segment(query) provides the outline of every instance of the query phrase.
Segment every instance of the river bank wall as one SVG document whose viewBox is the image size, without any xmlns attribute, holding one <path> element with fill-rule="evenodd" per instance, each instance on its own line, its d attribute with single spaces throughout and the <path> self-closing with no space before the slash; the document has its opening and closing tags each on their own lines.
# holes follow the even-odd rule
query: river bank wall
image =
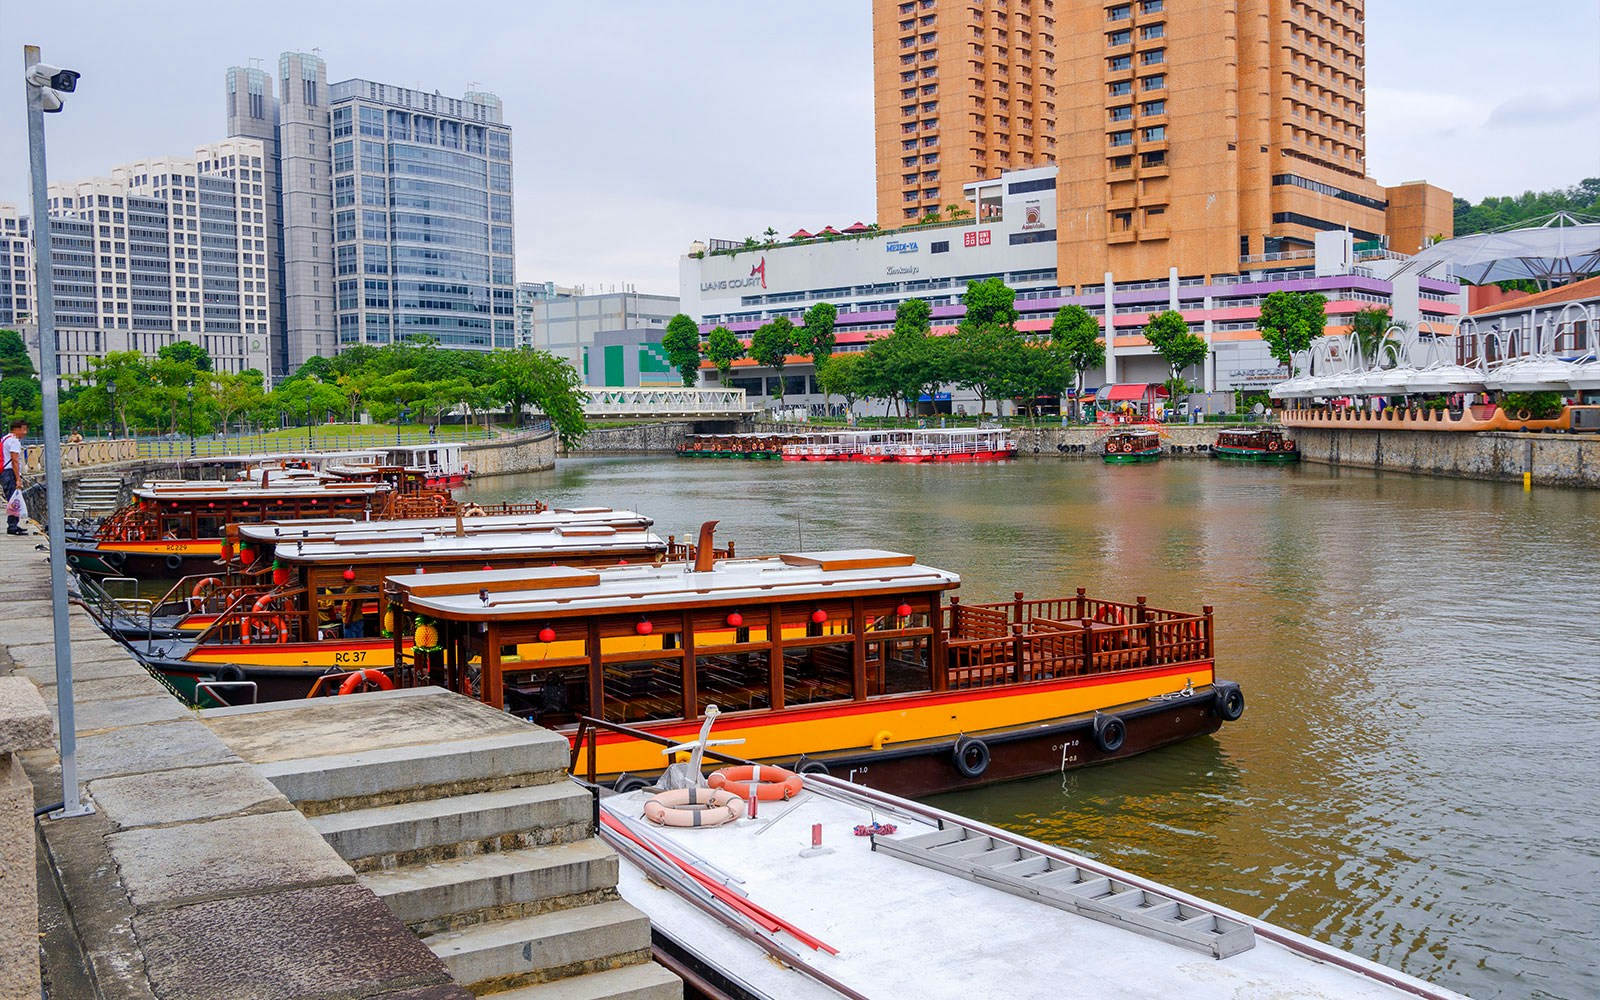
<svg viewBox="0 0 1600 1000">
<path fill-rule="evenodd" d="M 1522 482 L 1523 473 L 1531 473 L 1534 484 L 1600 488 L 1600 435 L 1578 435 L 1563 433 L 1388 431 L 1384 430 L 1300 428 L 1294 431 L 1304 460 L 1332 466 L 1456 478 Z"/>
<path fill-rule="evenodd" d="M 494 476 L 546 471 L 554 467 L 557 453 L 557 437 L 553 430 L 528 434 L 508 435 L 496 440 L 480 444 L 465 445 L 462 449 L 462 456 L 475 477 Z"/>
</svg>

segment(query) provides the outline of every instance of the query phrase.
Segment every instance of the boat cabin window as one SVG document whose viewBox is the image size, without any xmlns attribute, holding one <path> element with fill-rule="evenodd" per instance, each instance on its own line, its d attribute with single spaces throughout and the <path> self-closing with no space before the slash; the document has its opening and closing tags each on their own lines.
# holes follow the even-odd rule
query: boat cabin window
<svg viewBox="0 0 1600 1000">
<path fill-rule="evenodd" d="M 866 649 L 869 695 L 906 694 L 931 690 L 931 636 L 923 635 L 867 643 Z"/>
<path fill-rule="evenodd" d="M 569 666 L 556 668 L 543 668 L 528 674 L 522 674 L 507 682 L 508 708 L 540 725 L 552 728 L 576 724 L 580 717 L 589 714 L 590 704 L 587 666 Z"/>
<path fill-rule="evenodd" d="M 195 538 L 216 538 L 221 537 L 226 518 L 215 515 L 202 515 L 196 517 L 195 528 Z"/>
<path fill-rule="evenodd" d="M 681 655 L 675 657 L 606 664 L 603 669 L 603 717 L 609 721 L 629 723 L 681 718 L 683 702 L 683 664 Z"/>
<path fill-rule="evenodd" d="M 791 706 L 831 701 L 851 700 L 854 696 L 853 643 L 823 643 L 783 648 L 785 706 Z"/>
<path fill-rule="evenodd" d="M 183 539 L 195 537 L 190 530 L 190 518 L 186 515 L 167 515 L 160 518 L 161 535 L 162 539 Z"/>
</svg>

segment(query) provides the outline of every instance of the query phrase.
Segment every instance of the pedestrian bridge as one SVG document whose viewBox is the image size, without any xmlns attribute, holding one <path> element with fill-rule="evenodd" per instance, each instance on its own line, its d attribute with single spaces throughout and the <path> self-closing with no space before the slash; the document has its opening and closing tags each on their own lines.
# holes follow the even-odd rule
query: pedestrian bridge
<svg viewBox="0 0 1600 1000">
<path fill-rule="evenodd" d="M 625 418 L 741 418 L 752 412 L 748 396 L 740 389 L 681 387 L 582 387 L 587 396 L 584 406 L 585 417 L 592 419 Z"/>
</svg>

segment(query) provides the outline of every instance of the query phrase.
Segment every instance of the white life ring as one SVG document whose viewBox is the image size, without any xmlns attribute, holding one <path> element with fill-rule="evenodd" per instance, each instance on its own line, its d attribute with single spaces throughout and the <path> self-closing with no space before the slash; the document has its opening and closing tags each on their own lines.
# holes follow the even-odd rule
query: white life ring
<svg viewBox="0 0 1600 1000">
<path fill-rule="evenodd" d="M 729 791 L 696 787 L 685 789 L 673 789 L 656 794 L 646 801 L 643 811 L 645 818 L 658 825 L 692 828 L 721 826 L 742 818 L 746 809 L 744 800 Z"/>
</svg>

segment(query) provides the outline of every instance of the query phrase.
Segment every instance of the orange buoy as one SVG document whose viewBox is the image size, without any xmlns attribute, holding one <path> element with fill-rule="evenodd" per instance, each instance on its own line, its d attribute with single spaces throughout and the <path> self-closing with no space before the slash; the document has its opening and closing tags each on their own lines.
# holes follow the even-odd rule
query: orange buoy
<svg viewBox="0 0 1600 1000">
<path fill-rule="evenodd" d="M 720 769 L 709 775 L 708 782 L 713 789 L 725 789 L 743 799 L 748 799 L 753 787 L 757 801 L 776 801 L 787 800 L 803 790 L 803 780 L 799 775 L 774 765 L 742 765 Z"/>
<path fill-rule="evenodd" d="M 381 690 L 385 691 L 394 689 L 394 682 L 384 673 L 378 669 L 369 668 L 352 672 L 339 687 L 338 695 L 346 695 L 354 693 L 366 684 L 370 684 Z"/>
</svg>

